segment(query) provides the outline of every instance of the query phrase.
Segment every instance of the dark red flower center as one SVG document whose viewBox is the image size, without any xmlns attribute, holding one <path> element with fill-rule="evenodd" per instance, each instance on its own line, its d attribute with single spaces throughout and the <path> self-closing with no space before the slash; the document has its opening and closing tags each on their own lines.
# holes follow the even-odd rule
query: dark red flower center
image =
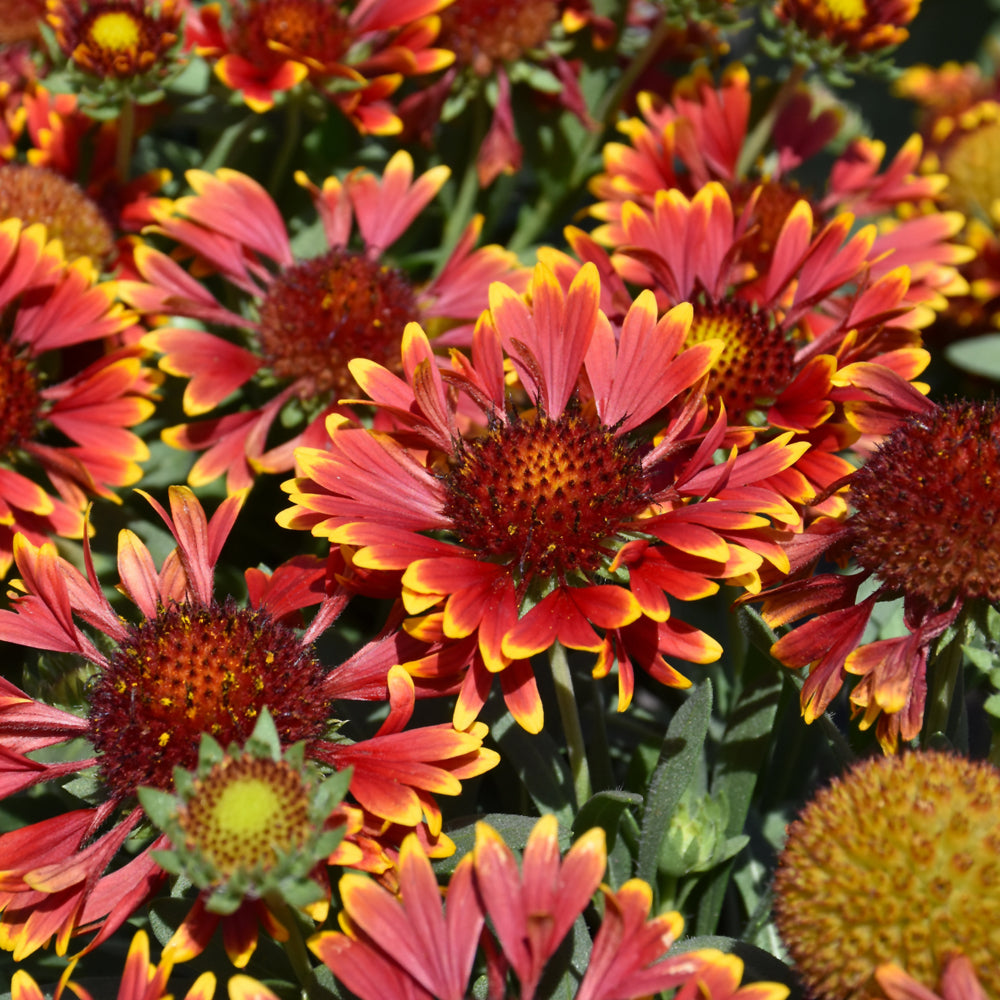
<svg viewBox="0 0 1000 1000">
<path fill-rule="evenodd" d="M 36 436 L 39 417 L 40 399 L 38 382 L 30 360 L 3 338 L 0 342 L 0 456 L 8 456 Z M 0 334 L 6 335 L 9 317 L 0 311 Z"/>
<path fill-rule="evenodd" d="M 514 63 L 527 51 L 540 47 L 549 36 L 550 30 L 558 15 L 557 5 L 551 0 L 460 0 L 441 11 L 442 28 L 438 40 L 439 45 L 454 52 L 458 63 L 469 67 L 480 76 L 490 75 L 496 63 Z"/>
<path fill-rule="evenodd" d="M 0 0 L 0 45 L 6 46 L 37 39 L 40 34 L 39 24 L 45 17 L 45 0 Z"/>
<path fill-rule="evenodd" d="M 259 0 L 245 6 L 237 16 L 235 27 L 238 48 L 241 54 L 256 66 L 271 72 L 289 58 L 309 60 L 324 66 L 337 63 L 350 45 L 350 29 L 336 5 L 323 0 Z"/>
<path fill-rule="evenodd" d="M 309 810 L 309 790 L 299 773 L 283 760 L 274 761 L 244 755 L 237 759 L 226 757 L 202 778 L 195 780 L 193 797 L 177 817 L 186 837 L 186 847 L 200 851 L 221 879 L 238 872 L 266 871 L 277 863 L 279 854 L 293 851 L 308 840 L 313 830 Z"/>
<path fill-rule="evenodd" d="M 954 598 L 1000 600 L 1000 410 L 996 402 L 974 403 L 961 401 L 947 404 L 930 415 L 912 418 L 894 430 L 865 466 L 854 475 L 851 492 L 854 559 L 894 591 L 923 598 L 938 608 L 950 604 Z"/>
<path fill-rule="evenodd" d="M 608 542 L 627 522 L 649 505 L 648 486 L 637 451 L 606 427 L 592 425 L 576 414 L 565 414 L 554 421 L 543 416 L 534 422 L 519 420 L 492 427 L 483 437 L 463 443 L 445 480 L 447 497 L 445 510 L 461 543 L 486 558 L 514 566 L 523 579 L 552 578 L 561 580 L 573 574 L 591 575 L 609 555 Z"/>
<path fill-rule="evenodd" d="M 365 357 L 395 371 L 399 368 L 400 344 L 406 323 L 417 318 L 416 299 L 411 285 L 401 272 L 356 253 L 334 249 L 319 257 L 295 265 L 276 278 L 260 310 L 260 352 L 276 378 L 295 380 L 301 399 L 324 401 L 358 391 L 346 364 L 355 357 Z"/>
<path fill-rule="evenodd" d="M 40 223 L 45 224 L 49 237 L 61 240 L 67 260 L 87 256 L 99 266 L 108 259 L 114 247 L 112 230 L 98 206 L 74 183 L 47 168 L 16 164 L 0 165 L 0 218 L 18 217 L 27 224 Z"/>
<path fill-rule="evenodd" d="M 129 639 L 113 652 L 93 691 L 89 709 L 90 737 L 100 758 L 100 773 L 113 794 L 122 799 L 132 796 L 139 785 L 171 788 L 173 767 L 195 769 L 201 734 L 208 733 L 224 747 L 233 741 L 242 744 L 250 736 L 263 706 L 270 710 L 283 744 L 321 737 L 328 723 L 330 703 L 319 693 L 325 669 L 291 629 L 272 619 L 265 610 L 240 608 L 230 599 L 224 606 L 173 605 L 132 629 Z"/>
<path fill-rule="evenodd" d="M 790 382 L 794 374 L 795 346 L 773 322 L 771 316 L 740 300 L 729 299 L 716 302 L 696 303 L 688 341 L 689 345 L 720 338 L 726 346 L 709 373 L 707 395 L 710 405 L 718 401 L 725 405 L 728 419 L 733 423 L 742 423 L 751 411 L 767 407 Z"/>
</svg>

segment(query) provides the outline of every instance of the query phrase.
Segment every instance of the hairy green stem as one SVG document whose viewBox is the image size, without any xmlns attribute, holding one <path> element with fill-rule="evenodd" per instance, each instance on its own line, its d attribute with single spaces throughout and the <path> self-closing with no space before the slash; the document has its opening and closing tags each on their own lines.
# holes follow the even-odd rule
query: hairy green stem
<svg viewBox="0 0 1000 1000">
<path fill-rule="evenodd" d="M 122 184 L 131 179 L 131 165 L 135 135 L 135 101 L 130 97 L 123 102 L 118 122 L 115 156 L 115 168 L 117 177 Z"/>
<path fill-rule="evenodd" d="M 277 892 L 268 892 L 264 897 L 267 906 L 288 932 L 289 937 L 282 945 L 301 988 L 301 1000 L 309 1000 L 315 980 L 315 975 L 297 915 L 282 897 Z"/>
<path fill-rule="evenodd" d="M 275 158 L 268 185 L 268 190 L 272 195 L 276 195 L 284 181 L 291 160 L 298 147 L 301 134 L 302 106 L 302 98 L 294 93 L 290 93 L 285 108 L 285 117 L 282 141 Z"/>
<path fill-rule="evenodd" d="M 577 810 L 591 797 L 591 783 L 585 745 L 571 673 L 565 648 L 557 642 L 549 649 L 550 665 L 561 719 L 568 750 L 570 770 L 573 778 Z"/>
<path fill-rule="evenodd" d="M 469 221 L 473 216 L 476 199 L 479 192 L 479 182 L 477 161 L 480 148 L 485 136 L 486 126 L 486 110 L 485 97 L 480 94 L 474 102 L 470 146 L 455 202 L 446 219 L 442 241 L 442 249 L 437 270 L 446 262 L 460 239 Z"/>
<path fill-rule="evenodd" d="M 940 641 L 927 663 L 928 699 L 922 738 L 922 744 L 936 732 L 947 733 L 954 702 L 956 686 L 964 658 L 963 646 L 968 642 L 971 618 L 963 608 L 954 624 L 954 633 L 946 640 Z"/>
</svg>

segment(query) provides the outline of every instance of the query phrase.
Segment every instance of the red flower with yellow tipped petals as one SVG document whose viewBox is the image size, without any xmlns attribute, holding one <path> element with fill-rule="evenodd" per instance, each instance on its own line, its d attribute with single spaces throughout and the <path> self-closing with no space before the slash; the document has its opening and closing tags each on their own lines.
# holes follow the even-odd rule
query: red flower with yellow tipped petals
<svg viewBox="0 0 1000 1000">
<path fill-rule="evenodd" d="M 231 89 L 241 92 L 247 105 L 258 113 L 272 108 L 276 96 L 307 80 L 336 105 L 360 132 L 381 135 L 398 133 L 403 126 L 389 99 L 406 77 L 433 72 L 449 65 L 453 57 L 449 51 L 432 47 L 440 25 L 436 14 L 448 0 L 367 0 L 361 3 L 341 3 L 336 0 L 231 0 L 224 6 L 213 2 L 191 11 L 186 28 L 186 40 L 201 56 L 214 61 L 216 76 Z"/>
<path fill-rule="evenodd" d="M 764 619 L 774 627 L 798 622 L 773 645 L 773 655 L 790 667 L 810 669 L 800 697 L 807 723 L 822 715 L 851 675 L 860 677 L 850 696 L 851 709 L 864 730 L 875 724 L 877 737 L 887 754 L 920 734 L 924 719 L 928 658 L 933 645 L 971 601 L 1000 599 L 994 568 L 1000 552 L 1000 512 L 994 487 L 1000 472 L 1000 411 L 995 403 L 951 402 L 939 407 L 916 395 L 909 400 L 910 416 L 888 435 L 866 464 L 850 477 L 848 499 L 854 510 L 841 526 L 818 520 L 810 532 L 788 544 L 794 579 L 762 593 Z M 905 635 L 861 643 L 876 603 L 900 597 L 904 600 Z M 823 555 L 841 562 L 853 559 L 858 571 L 845 575 L 826 573 L 804 576 Z M 871 582 L 877 586 L 863 598 L 860 589 Z"/>
<path fill-rule="evenodd" d="M 0 306 L 5 318 L 0 347 L 0 576 L 10 568 L 15 534 L 21 533 L 37 545 L 52 535 L 78 539 L 83 531 L 83 512 L 90 496 L 115 497 L 113 488 L 137 482 L 149 450 L 130 429 L 153 413 L 151 398 L 157 378 L 143 366 L 141 349 L 120 347 L 105 354 L 104 344 L 117 342 L 136 319 L 117 302 L 115 283 L 98 283 L 90 262 L 84 258 L 67 265 L 58 244 L 47 241 L 44 226 L 24 226 L 16 217 L 0 222 Z M 74 366 L 68 348 L 98 347 L 98 358 L 85 367 Z M 40 469 L 48 479 L 44 486 L 34 478 Z"/>
<path fill-rule="evenodd" d="M 753 579 L 764 559 L 785 559 L 769 534 L 769 517 L 795 520 L 791 506 L 758 483 L 788 467 L 805 449 L 782 438 L 717 467 L 712 456 L 726 432 L 722 421 L 703 429 L 694 416 L 700 396 L 664 425 L 653 419 L 704 377 L 720 351 L 715 340 L 680 351 L 690 323 L 691 307 L 682 304 L 658 320 L 652 293 L 643 293 L 627 313 L 618 340 L 598 305 L 600 292 L 596 269 L 585 265 L 565 293 L 552 273 L 539 264 L 526 299 L 498 282 L 490 290 L 490 312 L 479 322 L 470 359 L 454 351 L 451 372 L 440 371 L 425 333 L 411 323 L 403 340 L 403 379 L 376 363 L 358 359 L 350 368 L 373 402 L 400 424 L 398 431 L 375 432 L 330 420 L 327 446 L 296 450 L 299 478 L 286 485 L 295 506 L 279 515 L 280 523 L 356 547 L 355 565 L 401 572 L 403 604 L 418 619 L 409 626 L 418 637 L 471 645 L 472 664 L 456 706 L 456 721 L 468 723 L 479 713 L 494 675 L 499 675 L 508 706 L 522 725 L 535 732 L 542 726 L 541 705 L 528 659 L 556 644 L 599 653 L 598 671 L 605 674 L 618 659 L 621 708 L 631 701 L 634 662 L 665 684 L 685 686 L 690 683 L 664 660 L 665 654 L 708 663 L 722 650 L 714 640 L 672 617 L 668 594 L 684 601 L 714 593 L 719 579 Z M 521 388 L 512 395 L 504 379 L 505 363 L 517 374 Z M 466 414 L 473 406 L 481 413 L 471 425 Z"/>
<path fill-rule="evenodd" d="M 608 862 L 603 829 L 593 828 L 579 837 L 564 855 L 560 849 L 558 824 L 551 814 L 538 820 L 528 837 L 521 863 L 496 831 L 484 822 L 477 823 L 475 849 L 459 863 L 442 894 L 428 859 L 414 837 L 405 842 L 399 859 L 400 881 L 398 897 L 361 875 L 347 873 L 340 882 L 343 904 L 342 931 L 320 933 L 309 946 L 343 984 L 363 1000 L 465 1000 L 477 953 L 485 958 L 489 1000 L 511 996 L 515 978 L 518 998 L 533 1000 L 549 963 L 599 887 L 605 898 L 605 907 L 576 1000 L 634 1000 L 679 987 L 678 997 L 711 1000 L 786 1000 L 788 988 L 770 982 L 739 987 L 743 966 L 739 958 L 708 949 L 666 956 L 684 926 L 680 914 L 672 912 L 650 919 L 652 889 L 641 880 L 630 880 L 615 891 L 600 883 Z"/>
<path fill-rule="evenodd" d="M 412 157 L 401 151 L 391 158 L 381 177 L 359 168 L 343 179 L 328 177 L 320 190 L 300 175 L 299 181 L 309 189 L 323 224 L 329 249 L 313 259 L 295 259 L 279 208 L 253 179 L 234 170 L 188 172 L 195 194 L 177 201 L 170 212 L 157 212 L 158 228 L 196 258 L 200 271 L 215 270 L 245 302 L 249 316 L 224 307 L 205 287 L 171 257 L 146 246 L 136 250 L 136 263 L 146 283 L 122 283 L 123 292 L 136 307 L 152 313 L 196 318 L 203 323 L 240 331 L 244 344 L 189 325 L 158 328 L 143 344 L 163 354 L 161 366 L 166 372 L 189 379 L 183 398 L 185 412 L 195 417 L 220 410 L 231 394 L 251 384 L 272 396 L 265 404 L 170 428 L 163 435 L 175 447 L 201 453 L 188 479 L 196 487 L 225 474 L 230 492 L 249 486 L 257 472 L 286 472 L 292 468 L 295 445 L 322 441 L 324 420 L 342 397 L 358 392 L 347 365 L 356 356 L 395 366 L 405 323 L 414 320 L 446 329 L 442 343 L 467 341 L 472 324 L 487 303 L 488 283 L 502 278 L 516 284 L 522 271 L 513 255 L 495 245 L 474 249 L 482 219 L 470 223 L 439 274 L 428 283 L 417 284 L 388 260 L 387 251 L 440 190 L 450 171 L 442 166 L 414 178 Z M 282 411 L 296 406 L 305 413 L 305 428 L 268 449 L 267 438 Z"/>
<path fill-rule="evenodd" d="M 19 535 L 14 550 L 22 578 L 12 611 L 0 611 L 0 639 L 32 647 L 75 654 L 98 669 L 84 717 L 42 704 L 0 679 L 0 792 L 7 796 L 81 772 L 96 776 L 98 802 L 0 835 L 0 945 L 22 958 L 54 938 L 61 954 L 72 935 L 97 931 L 86 951 L 105 940 L 157 887 L 165 876 L 151 855 L 165 840 L 154 839 L 122 867 L 107 870 L 145 816 L 134 800 L 138 786 L 171 789 L 174 767 L 193 768 L 202 732 L 224 745 L 247 740 L 263 706 L 270 710 L 283 746 L 306 740 L 308 756 L 333 770 L 353 767 L 352 796 L 382 822 L 412 827 L 428 823 L 433 838 L 440 833 L 440 815 L 432 797 L 460 791 L 460 780 L 495 766 L 497 754 L 482 748 L 486 725 L 478 724 L 459 732 L 446 725 L 401 732 L 412 711 L 412 682 L 400 667 L 389 673 L 391 713 L 372 740 L 352 744 L 327 740 L 333 694 L 331 674 L 317 659 L 310 644 L 347 602 L 344 593 L 325 594 L 323 562 L 296 560 L 267 577 L 248 571 L 249 606 L 214 598 L 214 568 L 245 494 L 226 498 L 210 520 L 187 487 L 171 487 L 169 512 L 149 499 L 178 544 L 158 570 L 147 548 L 128 529 L 120 534 L 118 556 L 121 588 L 139 612 L 133 621 L 117 614 L 106 600 L 87 551 L 86 577 L 47 545 L 36 547 Z M 28 756 L 33 750 L 86 739 L 90 754 L 47 764 Z M 320 603 L 320 610 L 303 634 L 286 623 L 300 608 Z M 89 629 L 103 636 L 99 649 Z"/>
</svg>

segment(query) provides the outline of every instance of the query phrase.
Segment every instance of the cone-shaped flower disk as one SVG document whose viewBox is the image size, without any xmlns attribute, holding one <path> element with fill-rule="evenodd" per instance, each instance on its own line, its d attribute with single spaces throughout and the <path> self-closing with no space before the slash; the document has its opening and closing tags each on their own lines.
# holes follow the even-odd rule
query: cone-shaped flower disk
<svg viewBox="0 0 1000 1000">
<path fill-rule="evenodd" d="M 398 432 L 379 433 L 331 422 L 328 448 L 297 450 L 300 478 L 286 485 L 295 506 L 278 517 L 281 523 L 357 547 L 355 562 L 360 566 L 401 572 L 406 610 L 423 618 L 410 626 L 420 637 L 471 643 L 473 661 L 456 708 L 456 725 L 467 725 L 483 706 L 493 675 L 498 673 L 508 706 L 520 723 L 534 732 L 542 726 L 541 705 L 528 659 L 556 644 L 599 653 L 597 672 L 603 675 L 619 660 L 619 707 L 627 707 L 633 691 L 633 662 L 665 684 L 689 684 L 663 657 L 669 655 L 709 663 L 721 652 L 716 641 L 672 617 L 668 596 L 688 601 L 714 593 L 725 578 L 751 583 L 764 558 L 783 560 L 764 515 L 794 520 L 790 506 L 758 483 L 788 467 L 806 448 L 780 437 L 753 452 L 716 466 L 712 457 L 726 429 L 721 421 L 703 431 L 694 417 L 700 395 L 667 426 L 653 418 L 705 376 L 720 347 L 714 340 L 680 352 L 692 311 L 685 303 L 658 320 L 652 295 L 644 292 L 625 318 L 619 341 L 598 306 L 599 285 L 595 268 L 586 264 L 565 294 L 552 273 L 539 264 L 526 300 L 501 283 L 490 288 L 491 313 L 480 322 L 470 360 L 454 351 L 451 373 L 440 372 L 425 334 L 413 323 L 403 340 L 404 381 L 381 366 L 358 360 L 350 368 L 372 399 L 400 423 Z M 504 353 L 520 381 L 520 390 L 509 392 L 504 379 Z M 482 414 L 472 426 L 463 416 L 473 403 Z"/>
<path fill-rule="evenodd" d="M 860 569 L 851 575 L 823 574 L 786 583 L 764 593 L 763 617 L 775 627 L 814 615 L 778 640 L 772 653 L 789 667 L 810 669 L 801 697 L 804 717 L 810 722 L 823 713 L 850 673 L 862 677 L 851 694 L 852 711 L 862 715 L 862 729 L 878 721 L 876 733 L 886 752 L 896 750 L 899 740 L 914 740 L 922 726 L 927 688 L 926 666 L 930 647 L 966 606 L 982 599 L 995 604 L 1000 597 L 1000 498 L 996 486 L 1000 476 L 1000 408 L 997 403 L 952 402 L 939 407 L 923 400 L 918 410 L 895 431 L 852 478 L 848 497 L 855 511 L 841 526 L 822 520 L 788 547 L 794 569 L 825 554 L 836 559 L 852 558 Z M 907 635 L 858 645 L 876 603 L 903 596 Z M 859 600 L 859 588 L 870 580 L 878 584 L 873 592 Z"/>
<path fill-rule="evenodd" d="M 1000 991 L 1000 944 L 995 933 L 1000 917 L 1000 773 L 993 766 L 942 753 L 923 752 L 863 760 L 813 799 L 790 827 L 774 884 L 776 923 L 810 995 L 822 1000 L 856 1000 L 875 995 L 875 979 L 899 982 L 900 976 L 877 969 L 890 962 L 900 965 L 929 992 L 941 980 L 970 981 L 961 968 L 951 969 L 953 955 L 964 953 L 988 997 Z M 922 995 L 901 993 L 908 1000 Z M 958 994 L 972 1000 L 976 993 Z"/>
<path fill-rule="evenodd" d="M 352 767 L 351 796 L 380 823 L 417 828 L 426 814 L 430 838 L 441 832 L 433 794 L 458 794 L 461 779 L 493 767 L 498 757 L 480 746 L 487 727 L 478 724 L 465 733 L 440 725 L 399 733 L 411 714 L 412 684 L 400 669 L 390 677 L 393 710 L 375 738 L 352 744 L 327 738 L 333 722 L 329 673 L 314 655 L 310 641 L 346 601 L 340 593 L 324 597 L 322 562 L 293 560 L 270 575 L 248 570 L 249 606 L 214 599 L 213 570 L 245 495 L 227 498 L 209 522 L 190 489 L 171 487 L 169 513 L 149 498 L 178 544 L 158 571 L 148 550 L 130 530 L 120 532 L 118 559 L 121 588 L 139 612 L 132 622 L 115 613 L 105 597 L 88 558 L 86 577 L 57 555 L 52 545 L 34 546 L 20 536 L 14 543 L 23 592 L 12 611 L 0 611 L 0 639 L 81 656 L 96 669 L 85 718 L 37 702 L 8 682 L 0 680 L 0 794 L 9 795 L 83 771 L 96 777 L 93 804 L 0 835 L 0 945 L 23 957 L 56 936 L 60 953 L 72 934 L 100 929 L 90 948 L 111 934 L 164 877 L 150 850 L 167 846 L 160 837 L 123 866 L 104 874 L 124 842 L 144 819 L 135 797 L 140 786 L 169 791 L 174 767 L 194 768 L 202 732 L 225 744 L 246 742 L 262 709 L 268 707 L 283 747 L 305 740 L 308 758 L 336 771 Z M 42 763 L 27 755 L 32 751 L 83 738 L 93 748 L 90 757 Z M 285 622 L 290 615 L 322 600 L 321 611 L 304 634 Z"/>
<path fill-rule="evenodd" d="M 102 79 L 129 81 L 147 74 L 163 77 L 171 68 L 169 57 L 178 42 L 183 0 L 159 0 L 155 4 L 140 0 L 48 0 L 46 20 L 54 30 L 57 42 L 73 63 L 87 74 Z"/>
</svg>

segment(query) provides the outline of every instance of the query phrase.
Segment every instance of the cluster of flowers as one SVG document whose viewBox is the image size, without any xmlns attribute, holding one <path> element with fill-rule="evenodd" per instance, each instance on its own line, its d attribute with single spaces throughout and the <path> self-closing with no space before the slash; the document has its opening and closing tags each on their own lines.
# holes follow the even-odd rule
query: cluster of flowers
<svg viewBox="0 0 1000 1000">
<path fill-rule="evenodd" d="M 10 581 L 0 640 L 43 655 L 0 678 L 0 945 L 19 964 L 78 944 L 54 991 L 92 997 L 76 975 L 167 895 L 180 907 L 155 912 L 161 962 L 139 930 L 125 961 L 118 1000 L 161 1000 L 177 964 L 195 962 L 217 941 L 238 970 L 278 941 L 304 995 L 426 1000 L 649 997 L 784 1000 L 790 987 L 746 972 L 738 954 L 682 940 L 684 896 L 667 893 L 665 850 L 615 826 L 636 805 L 592 772 L 573 676 L 617 677 L 617 712 L 644 703 L 665 719 L 664 688 L 688 689 L 715 663 L 742 670 L 707 607 L 724 593 L 798 681 L 800 715 L 874 733 L 871 757 L 817 796 L 792 828 L 774 880 L 776 925 L 807 988 L 828 1000 L 987 998 L 1000 989 L 995 885 L 1000 877 L 1000 780 L 994 767 L 926 750 L 965 731 L 962 657 L 989 673 L 1000 632 L 1000 403 L 930 399 L 932 349 L 1000 321 L 1000 190 L 980 167 L 1000 130 L 1000 83 L 967 66 L 909 70 L 896 88 L 924 109 L 920 130 L 894 154 L 858 130 L 809 73 L 883 72 L 919 10 L 920 0 L 623 2 L 609 15 L 584 0 L 227 0 L 0 0 L 0 574 Z M 479 821 L 465 853 L 442 797 L 488 814 L 490 781 L 513 765 L 499 730 L 537 737 L 555 703 L 565 744 L 573 845 L 552 812 L 512 826 Z M 788 73 L 770 90 L 730 53 L 730 28 L 752 19 Z M 293 987 L 235 974 L 227 984 L 232 1000 L 273 1000 Z M 122 526 L 115 552 L 105 550 L 113 501 L 148 537 Z M 562 171 L 531 159 L 576 141 L 578 160 Z M 42 1000 L 27 966 L 13 972 L 13 1000 Z M 518 222 L 500 221 L 521 185 L 539 187 Z M 193 977 L 187 1000 L 212 997 L 216 975 Z M 895 635 L 882 628 L 891 602 L 902 605 Z M 876 822 L 858 827 L 874 798 L 884 803 Z M 927 878 L 907 895 L 899 887 L 915 871 Z M 325 178 L 299 168 L 336 160 Z M 449 165 L 469 164 L 455 193 Z M 481 242 L 507 225 L 505 245 Z"/>
</svg>

